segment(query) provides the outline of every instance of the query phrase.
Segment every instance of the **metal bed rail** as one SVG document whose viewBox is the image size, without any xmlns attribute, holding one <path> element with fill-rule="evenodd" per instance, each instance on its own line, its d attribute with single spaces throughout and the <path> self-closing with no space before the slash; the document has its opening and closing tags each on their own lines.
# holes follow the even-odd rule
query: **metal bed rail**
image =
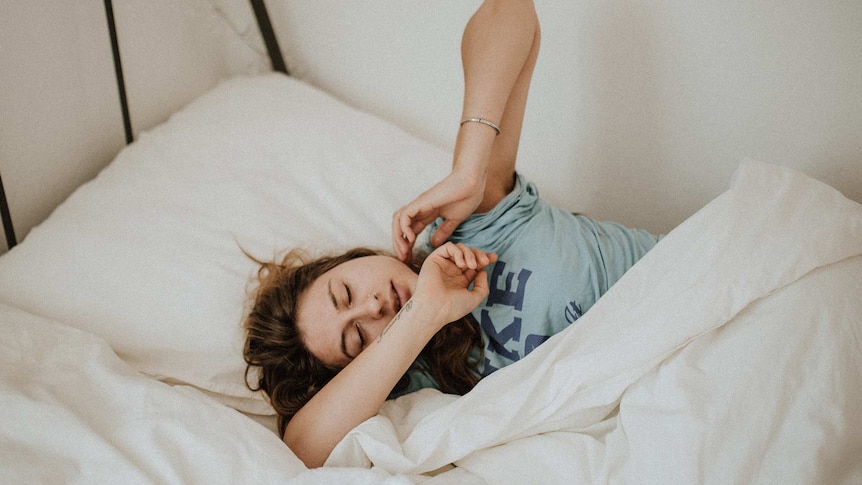
<svg viewBox="0 0 862 485">
<path fill-rule="evenodd" d="M 109 33 L 122 114 L 126 144 L 134 142 L 130 112 L 127 98 L 117 31 L 114 15 L 112 0 L 104 0 Z M 250 4 L 253 10 L 258 26 L 267 49 L 273 71 L 289 74 L 283 58 L 264 0 L 250 0 Z M 0 216 L 8 249 L 12 249 L 17 244 L 17 240 L 12 222 L 11 213 L 3 184 L 2 177 L 0 177 Z"/>
</svg>

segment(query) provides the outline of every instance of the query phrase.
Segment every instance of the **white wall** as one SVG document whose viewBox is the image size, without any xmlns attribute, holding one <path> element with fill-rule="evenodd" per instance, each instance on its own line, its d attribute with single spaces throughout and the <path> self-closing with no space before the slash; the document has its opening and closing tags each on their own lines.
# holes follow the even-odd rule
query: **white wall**
<svg viewBox="0 0 862 485">
<path fill-rule="evenodd" d="M 113 0 L 133 127 L 136 135 L 164 121 L 173 113 L 226 78 L 270 71 L 270 64 L 249 2 L 244 0 L 150 0 L 143 2 L 136 0 Z"/>
<path fill-rule="evenodd" d="M 668 231 L 723 190 L 741 158 L 748 157 L 794 167 L 829 183 L 862 203 L 862 27 L 862 3 L 857 0 L 728 0 L 724 1 L 535 0 L 543 31 L 543 43 L 528 105 L 518 168 L 537 181 L 546 198 L 569 209 L 661 232 Z M 354 105 L 376 113 L 446 148 L 453 147 L 461 107 L 460 32 L 479 1 L 441 0 L 434 2 L 383 0 L 359 2 L 293 0 L 269 3 L 289 69 L 297 76 L 311 81 Z"/>
<path fill-rule="evenodd" d="M 0 1 L 0 168 L 18 240 L 22 240 L 31 227 L 43 220 L 75 187 L 94 176 L 124 144 L 122 121 L 103 4 L 98 0 L 70 2 L 36 0 L 32 1 Z M 0 253 L 5 252 L 6 242 L 0 237 Z"/>
<path fill-rule="evenodd" d="M 19 242 L 80 184 L 94 177 L 124 145 L 125 139 L 103 0 L 32 0 L 22 1 L 0 0 L 0 168 Z M 225 78 L 269 70 L 269 63 L 249 2 L 230 0 L 113 0 L 114 10 L 134 133 L 136 137 Z M 0 255 L 6 250 L 5 241 L 0 240 Z"/>
<path fill-rule="evenodd" d="M 535 0 L 543 28 L 543 44 L 529 103 L 519 168 L 537 182 L 547 199 L 571 209 L 664 233 L 724 189 L 740 158 L 745 156 L 795 167 L 826 181 L 857 201 L 862 201 L 862 2 L 855 0 L 729 0 L 725 1 Z M 0 166 L 19 241 L 79 184 L 93 177 L 125 143 L 102 0 L 0 0 Z M 267 2 L 290 70 L 355 105 L 378 114 L 443 147 L 452 147 L 461 107 L 460 32 L 480 0 L 438 0 L 432 4 L 415 0 L 284 0 Z M 225 77 L 269 70 L 268 61 L 247 1 L 232 0 L 114 0 L 135 135 L 151 127 Z"/>
</svg>

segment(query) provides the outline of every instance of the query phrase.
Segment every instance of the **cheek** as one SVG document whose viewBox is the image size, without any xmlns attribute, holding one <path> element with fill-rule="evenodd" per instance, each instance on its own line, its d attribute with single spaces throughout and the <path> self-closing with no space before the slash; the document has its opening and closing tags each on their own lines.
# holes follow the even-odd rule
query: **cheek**
<svg viewBox="0 0 862 485">
<path fill-rule="evenodd" d="M 392 320 L 384 319 L 373 321 L 374 322 L 369 322 L 364 328 L 367 333 L 368 340 L 367 345 L 377 340 L 384 330 Z"/>
<path fill-rule="evenodd" d="M 411 295 L 415 290 L 418 279 L 418 274 L 413 272 L 408 268 L 408 272 L 405 276 L 405 279 L 408 285 Z"/>
</svg>

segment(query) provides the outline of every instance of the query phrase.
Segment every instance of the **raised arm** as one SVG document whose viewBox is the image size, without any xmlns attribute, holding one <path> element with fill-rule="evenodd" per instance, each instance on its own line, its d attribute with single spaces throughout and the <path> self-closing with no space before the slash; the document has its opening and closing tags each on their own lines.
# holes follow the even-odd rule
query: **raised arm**
<svg viewBox="0 0 862 485">
<path fill-rule="evenodd" d="M 540 28 L 532 0 L 486 0 L 469 21 L 463 34 L 461 51 L 465 83 L 462 119 L 453 156 L 453 169 L 450 175 L 395 213 L 392 225 L 394 251 L 403 261 L 409 259 L 417 234 L 438 217 L 446 219 L 431 239 L 432 245 L 437 246 L 447 239 L 458 225 L 472 213 L 489 211 L 512 189 L 517 154 L 529 87 L 540 44 Z M 478 118 L 491 123 L 464 121 Z"/>
<path fill-rule="evenodd" d="M 489 292 L 487 275 L 483 268 L 496 261 L 496 255 L 449 243 L 435 250 L 424 262 L 413 294 L 387 326 L 350 362 L 297 412 L 287 424 L 283 440 L 308 467 L 322 466 L 335 446 L 354 427 L 376 414 L 394 387 L 436 332 L 448 323 L 457 320 L 479 305 Z"/>
</svg>

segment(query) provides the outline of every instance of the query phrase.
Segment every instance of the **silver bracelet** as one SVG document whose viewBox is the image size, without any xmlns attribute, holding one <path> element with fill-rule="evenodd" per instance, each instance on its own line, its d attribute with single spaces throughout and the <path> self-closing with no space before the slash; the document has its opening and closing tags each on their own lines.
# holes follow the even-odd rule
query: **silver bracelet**
<svg viewBox="0 0 862 485">
<path fill-rule="evenodd" d="M 488 120 L 481 118 L 465 118 L 461 120 L 460 125 L 463 125 L 468 122 L 474 122 L 484 124 L 491 127 L 496 131 L 496 135 L 500 135 L 500 130 L 499 126 Z"/>
</svg>

